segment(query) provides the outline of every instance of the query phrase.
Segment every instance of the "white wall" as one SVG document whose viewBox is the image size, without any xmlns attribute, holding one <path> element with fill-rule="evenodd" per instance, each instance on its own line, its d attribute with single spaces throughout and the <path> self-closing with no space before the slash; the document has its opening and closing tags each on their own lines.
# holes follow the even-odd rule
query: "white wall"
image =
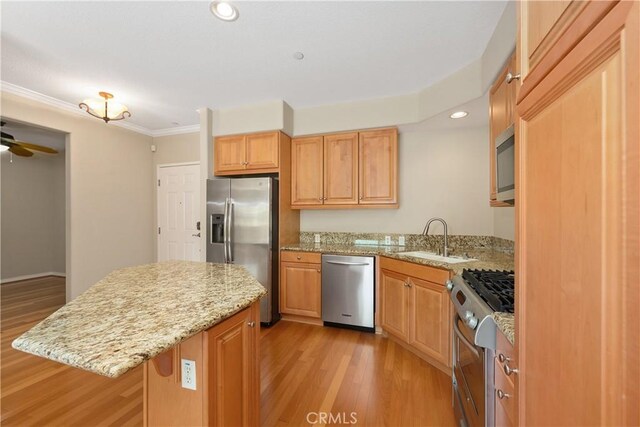
<svg viewBox="0 0 640 427">
<path fill-rule="evenodd" d="M 68 113 L 41 103 L 3 92 L 1 101 L 2 115 L 7 118 L 69 133 L 66 149 L 67 181 L 66 196 L 66 250 L 67 300 L 73 299 L 107 274 L 117 268 L 151 262 L 155 259 L 153 221 L 155 209 L 153 203 L 154 185 L 150 178 L 153 174 L 153 160 L 150 148 L 152 138 L 104 123 L 96 119 Z"/>
<path fill-rule="evenodd" d="M 492 208 L 493 212 L 494 231 L 493 235 L 505 239 L 515 241 L 515 207 L 500 207 L 498 208 Z"/>
<path fill-rule="evenodd" d="M 473 128 L 424 130 L 412 132 L 401 132 L 399 138 L 399 209 L 377 209 L 301 211 L 301 231 L 373 232 L 420 233 L 428 219 L 437 216 L 442 217 L 448 222 L 450 234 L 493 235 L 493 215 L 488 203 L 489 197 L 488 175 L 489 163 L 487 144 L 488 127 L 482 126 Z M 440 227 L 435 227 L 432 232 L 440 233 Z"/>
<path fill-rule="evenodd" d="M 1 231 L 1 279 L 5 281 L 25 276 L 52 273 L 65 273 L 65 174 L 64 153 L 53 156 L 37 154 L 30 158 L 14 156 L 11 163 L 8 151 L 1 154 L 1 214 L 2 218 Z"/>
</svg>

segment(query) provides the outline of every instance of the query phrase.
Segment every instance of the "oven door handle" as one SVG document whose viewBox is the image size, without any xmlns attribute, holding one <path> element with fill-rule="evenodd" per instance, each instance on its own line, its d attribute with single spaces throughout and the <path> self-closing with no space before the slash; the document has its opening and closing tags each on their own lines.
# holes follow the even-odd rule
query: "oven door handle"
<svg viewBox="0 0 640 427">
<path fill-rule="evenodd" d="M 466 337 L 464 335 L 460 330 L 458 324 L 458 320 L 461 320 L 460 316 L 456 313 L 454 320 L 453 327 L 455 333 L 462 342 L 474 353 L 477 358 L 480 358 L 480 355 L 478 351 L 472 343 L 468 341 Z"/>
</svg>

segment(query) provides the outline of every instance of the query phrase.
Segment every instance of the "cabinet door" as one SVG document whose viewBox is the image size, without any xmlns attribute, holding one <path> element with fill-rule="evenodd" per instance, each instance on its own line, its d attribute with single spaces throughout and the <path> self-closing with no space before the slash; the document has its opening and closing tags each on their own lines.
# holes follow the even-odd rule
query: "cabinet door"
<svg viewBox="0 0 640 427">
<path fill-rule="evenodd" d="M 281 313 L 305 316 L 315 318 L 321 318 L 321 264 L 315 264 L 282 262 L 281 268 L 280 309 Z"/>
<path fill-rule="evenodd" d="M 279 165 L 279 132 L 270 132 L 268 133 L 254 134 L 246 135 L 246 166 L 248 170 L 277 169 Z"/>
<path fill-rule="evenodd" d="M 637 307 L 639 275 L 639 178 L 640 138 L 639 113 L 640 2 L 620 2 L 599 22 L 588 12 L 606 2 L 587 2 L 585 11 L 564 35 L 565 40 L 552 49 L 562 60 L 556 65 L 543 70 L 546 58 L 525 78 L 520 91 L 525 94 L 517 107 L 521 118 L 519 144 L 516 148 L 519 201 L 517 206 L 516 291 L 518 373 L 519 425 L 584 425 L 596 423 L 611 425 L 635 425 L 639 423 L 637 404 L 640 398 L 636 379 L 640 376 L 638 361 L 639 319 Z"/>
<path fill-rule="evenodd" d="M 236 171 L 243 171 L 245 168 L 246 151 L 245 136 L 240 135 L 238 136 L 232 136 L 216 137 L 214 143 L 215 147 L 214 152 L 214 170 L 215 174 Z"/>
<path fill-rule="evenodd" d="M 407 282 L 408 276 L 387 270 L 381 269 L 380 271 L 381 313 L 381 325 L 384 330 L 404 340 L 408 340 L 409 302 L 409 296 L 410 294 Z"/>
<path fill-rule="evenodd" d="M 209 361 L 208 390 L 209 395 L 208 404 L 209 425 L 222 427 L 229 426 L 250 426 L 257 425 L 256 403 L 259 395 L 259 386 L 256 377 L 258 373 L 254 366 L 257 359 L 257 344 L 259 323 L 256 319 L 254 308 L 248 308 L 207 331 L 207 345 Z"/>
<path fill-rule="evenodd" d="M 385 129 L 376 131 L 359 132 L 359 203 L 375 205 L 390 204 L 397 204 L 397 129 Z"/>
<path fill-rule="evenodd" d="M 345 134 L 329 135 L 324 137 L 324 205 L 341 205 L 358 204 L 358 132 Z"/>
<path fill-rule="evenodd" d="M 321 205 L 323 196 L 323 136 L 309 137 L 292 139 L 291 182 L 291 202 L 292 206 L 298 206 Z"/>
<path fill-rule="evenodd" d="M 451 366 L 450 348 L 451 334 L 451 305 L 449 297 L 443 284 L 438 284 L 410 277 L 412 303 L 410 321 L 410 338 L 409 343 L 421 351 L 447 366 Z"/>
</svg>

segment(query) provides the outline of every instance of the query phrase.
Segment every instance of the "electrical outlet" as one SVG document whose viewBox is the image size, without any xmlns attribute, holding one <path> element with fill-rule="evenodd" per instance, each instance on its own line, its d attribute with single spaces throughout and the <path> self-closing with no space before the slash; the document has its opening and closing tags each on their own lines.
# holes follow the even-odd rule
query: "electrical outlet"
<svg viewBox="0 0 640 427">
<path fill-rule="evenodd" d="M 398 245 L 401 246 L 405 246 L 405 236 L 403 235 L 398 237 Z"/>
<path fill-rule="evenodd" d="M 315 233 L 314 236 L 314 242 L 316 243 L 320 243 L 321 241 L 320 235 L 319 233 Z"/>
<path fill-rule="evenodd" d="M 391 245 L 391 236 L 387 236 L 389 235 L 385 236 L 385 245 Z"/>
<path fill-rule="evenodd" d="M 181 359 L 181 370 L 182 388 L 193 390 L 196 390 L 196 365 L 195 361 L 185 359 Z"/>
</svg>

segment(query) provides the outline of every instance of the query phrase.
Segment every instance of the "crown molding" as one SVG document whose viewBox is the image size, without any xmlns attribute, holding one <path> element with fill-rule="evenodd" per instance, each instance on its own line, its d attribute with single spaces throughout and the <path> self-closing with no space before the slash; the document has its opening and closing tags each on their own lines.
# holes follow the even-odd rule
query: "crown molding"
<svg viewBox="0 0 640 427">
<path fill-rule="evenodd" d="M 152 136 L 155 137 L 168 136 L 175 135 L 192 133 L 196 133 L 200 131 L 200 125 L 191 125 L 189 126 L 183 126 L 179 127 L 162 129 L 151 131 Z"/>
<path fill-rule="evenodd" d="M 3 92 L 9 93 L 47 105 L 63 111 L 67 112 L 89 119 L 94 119 L 76 105 L 11 83 L 4 81 L 0 81 L 0 87 Z M 152 130 L 145 127 L 122 121 L 112 121 L 109 124 L 151 137 L 155 137 L 199 132 L 199 125 L 195 125 L 164 129 Z"/>
</svg>

